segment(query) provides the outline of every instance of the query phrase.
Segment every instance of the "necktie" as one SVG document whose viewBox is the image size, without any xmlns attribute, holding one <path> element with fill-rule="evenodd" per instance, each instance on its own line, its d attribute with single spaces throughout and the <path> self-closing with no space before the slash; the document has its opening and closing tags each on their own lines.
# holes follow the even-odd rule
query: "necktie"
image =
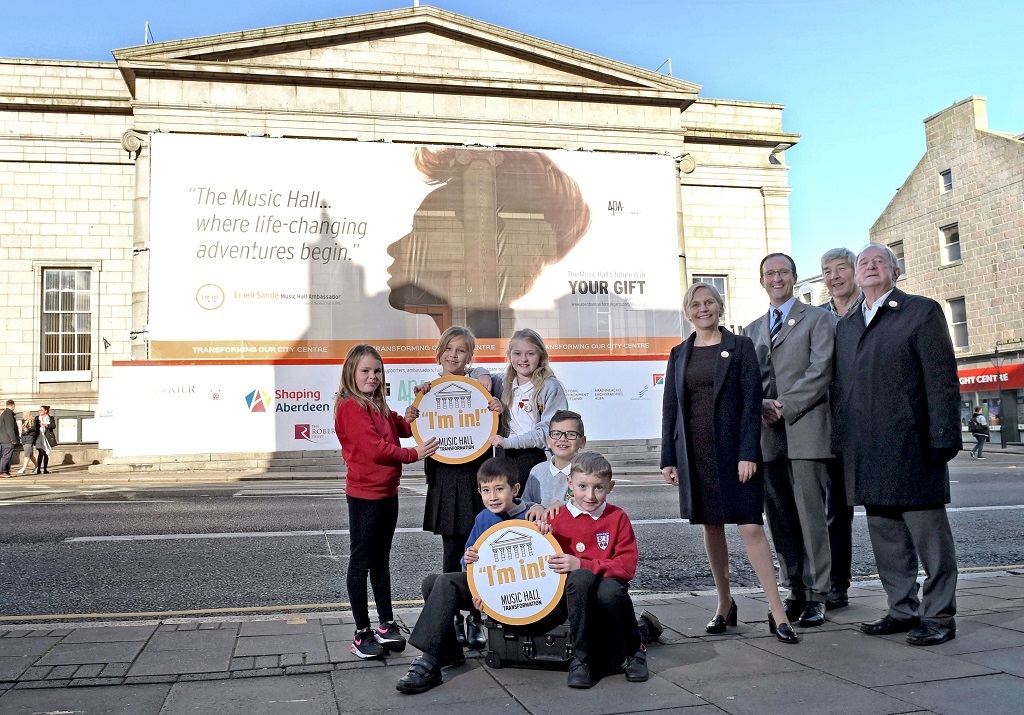
<svg viewBox="0 0 1024 715">
<path fill-rule="evenodd" d="M 770 331 L 770 341 L 773 345 L 781 330 L 782 324 L 782 313 L 780 309 L 776 308 L 773 311 L 773 322 Z"/>
</svg>

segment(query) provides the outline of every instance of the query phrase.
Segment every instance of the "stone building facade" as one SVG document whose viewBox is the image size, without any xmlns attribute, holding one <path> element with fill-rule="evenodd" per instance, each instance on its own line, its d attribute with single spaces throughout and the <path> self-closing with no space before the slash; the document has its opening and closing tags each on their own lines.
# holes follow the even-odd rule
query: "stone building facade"
<svg viewBox="0 0 1024 715">
<path fill-rule="evenodd" d="M 971 96 L 924 120 L 927 151 L 870 230 L 870 241 L 891 247 L 904 264 L 900 288 L 934 298 L 945 308 L 960 368 L 964 419 L 968 418 L 974 406 L 981 405 L 999 431 L 992 439 L 1018 442 L 1024 425 L 1024 248 L 1024 135 L 993 131 L 988 128 L 985 97 Z"/>
<path fill-rule="evenodd" d="M 0 392 L 24 406 L 47 402 L 64 411 L 96 412 L 114 361 L 150 359 L 145 330 L 148 313 L 149 138 L 156 132 L 236 136 L 276 136 L 337 141 L 374 141 L 657 154 L 676 156 L 678 172 L 678 254 L 663 259 L 677 261 L 683 286 L 700 278 L 718 283 L 728 301 L 726 323 L 735 324 L 762 311 L 763 293 L 757 277 L 757 259 L 767 252 L 790 250 L 786 151 L 799 137 L 783 130 L 781 105 L 699 97 L 700 86 L 427 6 L 114 50 L 114 63 L 0 59 L 0 260 L 6 289 L 0 295 L 7 349 L 0 354 Z"/>
</svg>

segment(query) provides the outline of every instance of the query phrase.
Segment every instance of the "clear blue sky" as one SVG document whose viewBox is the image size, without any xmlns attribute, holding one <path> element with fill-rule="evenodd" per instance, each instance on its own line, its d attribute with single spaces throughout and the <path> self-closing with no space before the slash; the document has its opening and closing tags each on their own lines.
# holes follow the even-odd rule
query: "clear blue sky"
<svg viewBox="0 0 1024 715">
<path fill-rule="evenodd" d="M 991 130 L 1024 133 L 1024 64 L 1020 35 L 1022 4 L 1004 0 L 498 0 L 433 0 L 430 5 L 652 70 L 671 57 L 674 76 L 702 85 L 702 96 L 785 104 L 784 130 L 803 135 L 799 144 L 789 152 L 793 252 L 804 278 L 819 272 L 819 254 L 831 247 L 844 244 L 856 250 L 868 241 L 868 229 L 925 151 L 922 119 L 972 94 L 987 96 Z M 110 49 L 142 44 L 147 20 L 157 42 L 411 6 L 411 0 L 290 0 L 272 3 L 231 0 L 40 0 L 17 2 L 6 2 L 0 27 L 0 57 L 111 60 Z"/>
</svg>

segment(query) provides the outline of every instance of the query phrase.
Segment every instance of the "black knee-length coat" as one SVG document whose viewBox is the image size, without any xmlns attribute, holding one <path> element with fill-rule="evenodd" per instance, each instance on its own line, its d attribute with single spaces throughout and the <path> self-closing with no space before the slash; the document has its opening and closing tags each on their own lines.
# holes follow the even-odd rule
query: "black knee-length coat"
<svg viewBox="0 0 1024 715">
<path fill-rule="evenodd" d="M 760 371 L 753 342 L 748 337 L 736 335 L 721 327 L 722 339 L 716 361 L 714 383 L 715 403 L 713 419 L 707 424 L 708 416 L 692 415 L 690 429 L 714 429 L 716 457 L 725 522 L 732 523 L 737 519 L 762 514 L 764 497 L 760 449 L 762 389 Z M 685 403 L 685 368 L 696 337 L 695 333 L 671 351 L 666 371 L 664 392 L 661 467 L 672 466 L 677 467 L 681 518 L 692 518 L 694 498 L 687 448 L 688 438 L 683 410 Z M 740 460 L 755 462 L 758 466 L 755 476 L 746 483 L 740 483 L 738 476 L 738 464 Z"/>
<path fill-rule="evenodd" d="M 893 507 L 934 507 L 950 502 L 948 463 L 961 449 L 960 396 L 956 359 L 943 311 L 935 300 L 894 289 L 868 326 L 860 309 L 852 310 L 837 324 L 833 417 L 833 451 L 842 455 L 849 503 Z"/>
</svg>

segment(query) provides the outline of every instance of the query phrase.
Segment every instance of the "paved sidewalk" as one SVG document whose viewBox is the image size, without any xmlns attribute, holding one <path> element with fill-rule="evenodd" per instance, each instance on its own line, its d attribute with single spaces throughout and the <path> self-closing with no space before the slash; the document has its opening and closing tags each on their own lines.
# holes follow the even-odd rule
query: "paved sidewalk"
<svg viewBox="0 0 1024 715">
<path fill-rule="evenodd" d="M 714 613 L 713 595 L 636 596 L 636 604 L 657 614 L 666 627 L 661 643 L 649 646 L 650 682 L 630 685 L 622 676 L 606 678 L 590 691 L 568 690 L 563 672 L 486 668 L 480 656 L 445 672 L 445 684 L 420 696 L 402 696 L 393 688 L 416 653 L 414 648 L 383 661 L 360 661 L 348 652 L 353 627 L 348 614 L 232 620 L 172 619 L 160 622 L 99 624 L 0 625 L 0 715 L 59 713 L 121 715 L 326 715 L 351 712 L 483 713 L 617 713 L 669 711 L 696 715 L 706 713 L 1021 713 L 1024 701 L 1024 570 L 962 575 L 958 590 L 958 638 L 930 649 L 910 647 L 901 636 L 871 637 L 858 632 L 858 623 L 882 616 L 886 600 L 878 582 L 854 584 L 850 607 L 830 612 L 825 627 L 800 630 L 804 641 L 796 647 L 780 643 L 767 633 L 765 600 L 755 590 L 736 595 L 741 625 L 722 636 L 707 636 L 702 628 Z M 419 610 L 399 612 L 405 622 L 412 626 Z"/>
</svg>

